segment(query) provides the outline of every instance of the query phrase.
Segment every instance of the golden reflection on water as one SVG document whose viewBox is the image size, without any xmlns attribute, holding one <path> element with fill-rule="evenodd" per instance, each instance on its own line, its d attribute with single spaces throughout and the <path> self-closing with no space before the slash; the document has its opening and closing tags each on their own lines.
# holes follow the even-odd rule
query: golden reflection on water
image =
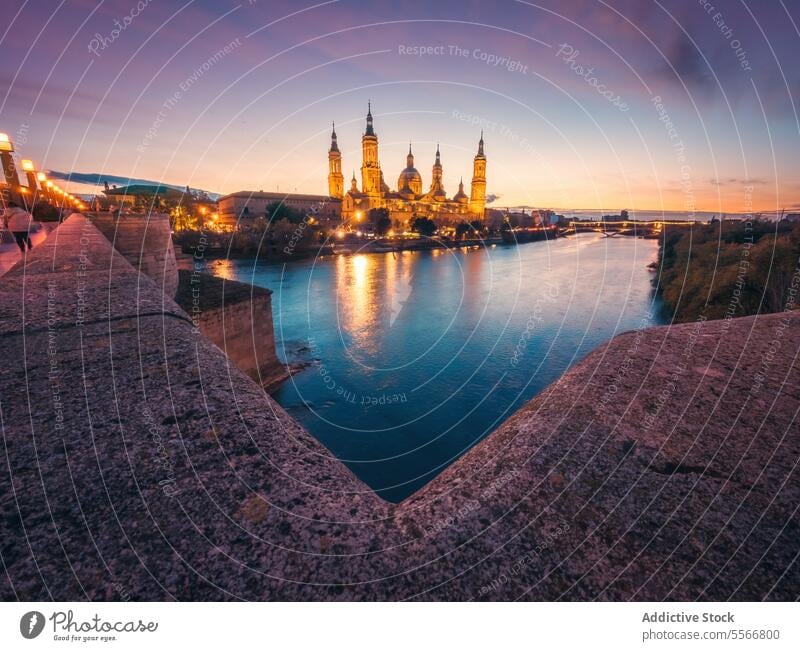
<svg viewBox="0 0 800 651">
<path fill-rule="evenodd" d="M 336 257 L 338 327 L 351 355 L 368 365 L 376 361 L 362 357 L 377 355 L 391 345 L 390 339 L 402 338 L 402 332 L 394 332 L 392 328 L 402 328 L 408 325 L 408 316 L 404 311 L 407 302 L 411 301 L 414 287 L 421 283 L 424 288 L 426 279 L 415 279 L 415 272 L 420 262 L 410 251 L 401 253 L 340 255 Z M 458 255 L 460 259 L 457 266 L 445 264 L 445 259 L 428 268 L 426 273 L 433 275 L 427 280 L 442 282 L 449 286 L 456 297 L 464 296 L 458 299 L 471 316 L 479 315 L 486 307 L 487 293 L 480 291 L 485 252 L 480 249 L 455 252 L 435 249 L 429 253 L 432 258 Z"/>
<path fill-rule="evenodd" d="M 236 280 L 241 275 L 236 272 L 238 271 L 231 260 L 226 258 L 217 260 L 214 263 L 213 270 L 213 274 L 226 280 Z"/>
<path fill-rule="evenodd" d="M 378 350 L 376 337 L 377 331 L 380 327 L 382 301 L 378 291 L 381 284 L 377 278 L 379 266 L 374 255 L 359 254 L 350 256 L 337 256 L 337 298 L 339 327 L 348 335 L 352 343 L 352 352 L 364 351 L 374 353 Z"/>
<path fill-rule="evenodd" d="M 337 289 L 338 322 L 345 340 L 350 342 L 351 353 L 357 356 L 361 353 L 372 355 L 382 350 L 397 319 L 401 314 L 412 292 L 413 272 L 417 260 L 404 252 L 403 254 L 360 254 L 349 256 L 339 256 L 336 261 L 338 282 Z"/>
</svg>

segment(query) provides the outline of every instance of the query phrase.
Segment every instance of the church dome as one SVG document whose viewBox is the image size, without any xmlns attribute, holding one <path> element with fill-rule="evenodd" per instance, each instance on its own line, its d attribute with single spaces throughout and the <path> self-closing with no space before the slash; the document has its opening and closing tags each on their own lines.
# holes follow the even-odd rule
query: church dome
<svg viewBox="0 0 800 651">
<path fill-rule="evenodd" d="M 414 158 L 411 149 L 411 145 L 409 145 L 409 151 L 407 157 L 407 164 L 406 169 L 402 170 L 398 178 L 398 191 L 402 193 L 406 187 L 413 193 L 417 195 L 422 194 L 422 181 L 420 173 L 414 166 Z"/>
<path fill-rule="evenodd" d="M 398 180 L 398 189 L 401 190 L 407 185 L 415 194 L 421 194 L 422 181 L 421 176 L 417 169 L 413 167 L 406 167 L 400 174 Z"/>
<path fill-rule="evenodd" d="M 453 200 L 454 200 L 460 203 L 468 203 L 469 199 L 465 192 L 464 193 L 463 178 L 459 184 L 459 189 L 455 196 L 454 194 Z"/>
</svg>

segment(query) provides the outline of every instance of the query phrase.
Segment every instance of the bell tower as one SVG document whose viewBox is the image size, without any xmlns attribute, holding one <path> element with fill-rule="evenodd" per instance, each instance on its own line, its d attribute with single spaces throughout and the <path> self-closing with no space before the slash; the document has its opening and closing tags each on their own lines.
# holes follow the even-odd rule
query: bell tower
<svg viewBox="0 0 800 651">
<path fill-rule="evenodd" d="M 362 165 L 361 169 L 362 179 L 362 192 L 368 195 L 370 199 L 370 204 L 374 207 L 380 205 L 381 193 L 381 171 L 378 156 L 378 139 L 374 129 L 370 103 L 368 103 L 368 111 L 366 119 L 366 129 L 362 139 Z"/>
<path fill-rule="evenodd" d="M 332 128 L 331 141 L 331 145 L 328 153 L 329 167 L 328 182 L 329 196 L 341 199 L 344 193 L 344 180 L 341 168 L 341 154 L 338 147 L 335 123 Z"/>
<path fill-rule="evenodd" d="M 443 187 L 443 170 L 438 141 L 435 156 L 435 161 L 432 170 L 432 179 L 429 194 L 434 200 L 443 201 L 446 199 L 446 194 Z"/>
<path fill-rule="evenodd" d="M 483 130 L 479 142 L 478 151 L 474 159 L 473 176 L 471 186 L 471 191 L 469 205 L 470 212 L 478 219 L 483 219 L 484 217 L 486 198 L 486 158 L 484 152 Z"/>
</svg>

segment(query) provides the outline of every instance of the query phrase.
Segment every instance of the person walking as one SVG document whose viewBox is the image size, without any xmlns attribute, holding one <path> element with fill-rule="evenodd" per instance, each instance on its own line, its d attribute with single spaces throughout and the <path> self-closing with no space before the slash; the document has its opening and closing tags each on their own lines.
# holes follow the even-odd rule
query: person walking
<svg viewBox="0 0 800 651">
<path fill-rule="evenodd" d="M 16 202 L 10 201 L 3 215 L 7 225 L 7 229 L 13 234 L 16 242 L 22 253 L 24 254 L 27 246 L 27 250 L 32 250 L 32 245 L 29 232 L 33 219 L 32 215 L 28 211 L 21 207 Z"/>
</svg>

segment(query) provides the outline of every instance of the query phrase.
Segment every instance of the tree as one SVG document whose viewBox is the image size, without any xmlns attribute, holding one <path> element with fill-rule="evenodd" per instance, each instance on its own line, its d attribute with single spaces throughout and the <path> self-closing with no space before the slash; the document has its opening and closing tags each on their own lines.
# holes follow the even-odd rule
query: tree
<svg viewBox="0 0 800 651">
<path fill-rule="evenodd" d="M 784 310 L 790 298 L 791 282 L 800 252 L 800 224 L 793 230 L 791 226 L 753 220 L 750 222 L 717 221 L 706 226 L 694 226 L 690 229 L 666 226 L 660 245 L 659 258 L 660 277 L 656 279 L 666 306 L 674 313 L 675 322 L 693 321 L 700 316 L 711 319 L 743 316 Z"/>
<path fill-rule="evenodd" d="M 437 227 L 434 221 L 426 217 L 418 217 L 413 221 L 412 230 L 425 237 L 432 237 L 436 231 Z"/>
<path fill-rule="evenodd" d="M 463 221 L 460 221 L 455 227 L 455 232 L 457 239 L 463 239 L 463 237 L 471 231 L 470 225 Z"/>
<path fill-rule="evenodd" d="M 382 236 L 386 234 L 391 227 L 391 222 L 388 209 L 384 208 L 374 208 L 369 211 L 368 216 L 369 220 L 373 227 L 375 234 Z"/>
<path fill-rule="evenodd" d="M 273 202 L 266 207 L 266 213 L 267 219 L 273 222 L 277 222 L 284 219 L 294 224 L 300 224 L 305 218 L 305 212 L 295 209 L 283 202 Z"/>
<path fill-rule="evenodd" d="M 172 230 L 176 231 L 199 230 L 199 221 L 196 215 L 191 212 L 186 206 L 179 204 L 171 208 L 169 212 Z"/>
<path fill-rule="evenodd" d="M 481 237 L 484 232 L 485 232 L 486 228 L 485 224 L 480 220 L 474 220 L 469 223 L 470 228 L 474 232 L 476 236 Z"/>
</svg>

